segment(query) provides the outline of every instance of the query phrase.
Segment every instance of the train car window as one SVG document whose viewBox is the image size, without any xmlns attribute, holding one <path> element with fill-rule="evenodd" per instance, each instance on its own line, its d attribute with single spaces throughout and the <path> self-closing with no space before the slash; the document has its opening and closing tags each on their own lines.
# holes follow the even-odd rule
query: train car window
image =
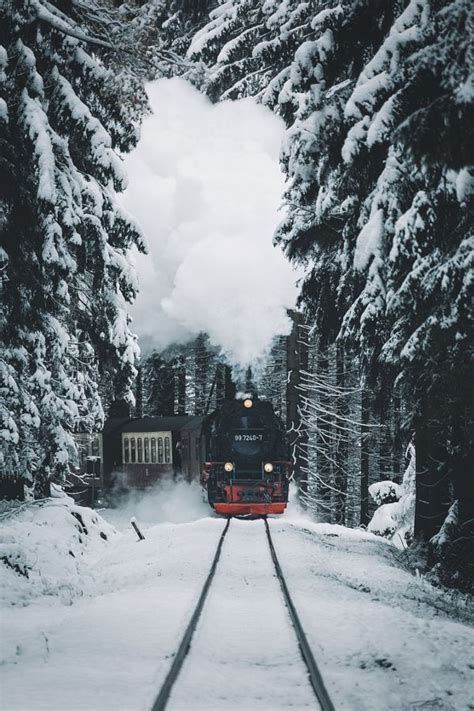
<svg viewBox="0 0 474 711">
<path fill-rule="evenodd" d="M 130 461 L 133 463 L 137 462 L 136 461 L 136 442 L 134 437 L 133 436 L 130 440 L 130 448 L 131 454 Z"/>
<path fill-rule="evenodd" d="M 152 463 L 156 463 L 156 456 L 157 452 L 156 451 L 156 438 L 154 437 L 152 438 L 151 439 L 151 461 Z"/>
<path fill-rule="evenodd" d="M 143 441 L 141 437 L 137 437 L 137 459 L 140 464 L 143 460 Z"/>
<path fill-rule="evenodd" d="M 150 453 L 149 438 L 145 436 L 144 441 L 144 460 L 147 464 L 150 460 Z"/>
<path fill-rule="evenodd" d="M 169 437 L 165 437 L 164 441 L 165 455 L 165 462 L 170 464 L 171 460 L 171 450 L 170 441 Z"/>
<path fill-rule="evenodd" d="M 128 438 L 124 438 L 124 462 L 129 464 L 130 460 L 130 455 L 129 440 Z"/>
<path fill-rule="evenodd" d="M 162 437 L 158 437 L 158 461 L 159 463 L 163 463 L 163 439 Z"/>
</svg>

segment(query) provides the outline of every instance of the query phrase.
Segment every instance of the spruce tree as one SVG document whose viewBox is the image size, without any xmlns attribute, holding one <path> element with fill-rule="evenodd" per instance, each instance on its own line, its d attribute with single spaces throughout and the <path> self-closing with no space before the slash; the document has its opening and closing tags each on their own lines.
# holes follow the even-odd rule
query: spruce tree
<svg viewBox="0 0 474 711">
<path fill-rule="evenodd" d="M 97 383 L 105 363 L 114 375 L 116 397 L 131 400 L 131 384 L 135 373 L 136 341 L 130 330 L 127 303 L 133 299 L 138 284 L 127 257 L 130 247 L 144 248 L 140 232 L 116 201 L 115 194 L 127 185 L 120 155 L 134 147 L 138 137 L 138 123 L 145 104 L 136 81 L 125 73 L 106 68 L 107 44 L 94 35 L 94 26 L 87 27 L 87 3 L 81 5 L 81 16 L 73 3 L 64 9 L 58 2 L 19 0 L 2 4 L 0 58 L 5 100 L 1 99 L 0 120 L 2 127 L 2 257 L 7 284 L 3 294 L 1 329 L 2 354 L 1 385 L 2 476 L 16 474 L 34 483 L 36 497 L 48 494 L 50 479 L 64 476 L 75 457 L 73 431 L 99 429 L 103 416 Z M 97 55 L 104 50 L 104 61 Z"/>
<path fill-rule="evenodd" d="M 405 436 L 418 431 L 417 532 L 421 538 L 430 538 L 441 526 L 450 502 L 457 501 L 450 518 L 450 533 L 457 515 L 457 538 L 466 549 L 473 536 L 474 499 L 472 478 L 467 477 L 467 462 L 472 455 L 473 394 L 470 388 L 473 346 L 472 251 L 473 228 L 472 211 L 474 146 L 472 8 L 468 0 L 414 0 L 318 2 L 252 2 L 232 0 L 212 11 L 210 22 L 195 35 L 187 55 L 208 64 L 206 90 L 213 99 L 254 95 L 284 118 L 288 128 L 282 151 L 282 164 L 287 177 L 286 216 L 276 236 L 290 258 L 307 266 L 301 301 L 319 334 L 323 347 L 342 342 L 347 355 L 353 353 L 360 364 L 363 393 L 363 433 L 378 422 L 387 427 L 402 392 L 406 398 L 403 404 Z M 374 458 L 365 451 L 362 464 L 365 490 Z"/>
</svg>

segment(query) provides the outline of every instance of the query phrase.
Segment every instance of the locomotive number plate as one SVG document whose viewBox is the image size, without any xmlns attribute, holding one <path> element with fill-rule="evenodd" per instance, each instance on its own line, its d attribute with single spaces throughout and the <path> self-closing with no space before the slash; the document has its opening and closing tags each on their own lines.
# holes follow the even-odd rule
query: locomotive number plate
<svg viewBox="0 0 474 711">
<path fill-rule="evenodd" d="M 234 436 L 234 440 L 236 441 L 243 442 L 258 442 L 263 441 L 263 434 L 235 434 Z"/>
</svg>

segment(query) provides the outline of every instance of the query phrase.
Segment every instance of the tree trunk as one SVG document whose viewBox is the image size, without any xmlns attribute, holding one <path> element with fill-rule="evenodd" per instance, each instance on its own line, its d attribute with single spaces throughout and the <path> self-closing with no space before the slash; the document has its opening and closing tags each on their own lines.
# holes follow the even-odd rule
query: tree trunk
<svg viewBox="0 0 474 711">
<path fill-rule="evenodd" d="M 135 390 L 136 392 L 135 413 L 135 417 L 139 418 L 143 418 L 143 369 L 141 365 L 137 369 L 136 386 Z"/>
<path fill-rule="evenodd" d="M 176 396 L 175 400 L 176 404 L 176 415 L 186 415 L 186 375 L 185 360 L 183 356 L 179 356 L 177 359 L 177 365 L 175 369 L 175 384 Z"/>
<path fill-rule="evenodd" d="M 378 408 L 377 417 L 379 421 L 377 453 L 378 457 L 377 475 L 379 480 L 393 479 L 392 461 L 393 455 L 393 441 L 392 437 L 393 417 L 393 411 L 391 399 L 386 380 L 382 375 L 380 386 L 380 395 L 378 403 Z"/>
<path fill-rule="evenodd" d="M 335 501 L 334 522 L 340 524 L 345 525 L 347 483 L 346 474 L 348 447 L 343 435 L 339 434 L 337 438 L 335 450 L 335 459 L 336 463 L 335 474 Z M 347 405 L 345 397 L 341 396 L 345 388 L 345 357 L 344 348 L 341 343 L 336 343 L 336 384 L 340 391 L 336 403 L 336 414 L 343 419 L 347 414 Z M 338 420 L 341 424 L 343 420 Z"/>
<path fill-rule="evenodd" d="M 438 419 L 440 415 L 429 396 L 424 394 L 422 401 L 415 433 L 416 468 L 415 536 L 422 540 L 427 541 L 439 532 L 448 512 L 450 503 L 446 446 L 445 448 L 446 436 Z"/>
<path fill-rule="evenodd" d="M 471 448 L 459 452 L 452 462 L 452 474 L 454 485 L 454 494 L 458 502 L 458 520 L 459 524 L 457 538 L 449 549 L 449 563 L 460 572 L 460 577 L 467 582 L 468 587 L 472 588 L 474 584 L 474 477 L 471 472 L 474 459 L 474 453 Z"/>
<path fill-rule="evenodd" d="M 316 432 L 317 454 L 316 460 L 317 470 L 317 485 L 316 489 L 319 519 L 329 522 L 333 522 L 333 497 L 332 487 L 334 483 L 334 474 L 331 460 L 334 454 L 331 437 L 332 433 L 328 418 L 331 411 L 331 402 L 330 395 L 325 393 L 324 387 L 320 390 L 319 404 L 323 410 L 323 417 L 316 417 Z M 329 361 L 326 349 L 320 351 L 317 361 L 317 371 L 322 383 L 329 379 Z"/>
<path fill-rule="evenodd" d="M 40 470 L 36 473 L 34 481 L 33 490 L 34 499 L 37 500 L 51 497 L 51 483 L 48 476 L 45 472 Z"/>
<path fill-rule="evenodd" d="M 395 390 L 393 394 L 393 438 L 392 461 L 393 480 L 400 484 L 402 478 L 401 463 L 403 460 L 401 424 L 401 400 L 400 393 Z"/>
<path fill-rule="evenodd" d="M 204 414 L 208 397 L 207 388 L 209 361 L 204 334 L 199 334 L 195 341 L 194 348 L 194 359 L 195 363 L 194 374 L 195 396 L 195 414 L 200 415 Z"/>
<path fill-rule="evenodd" d="M 369 515 L 368 511 L 369 495 L 368 489 L 369 485 L 370 462 L 369 455 L 369 440 L 370 436 L 369 432 L 371 400 L 368 388 L 367 383 L 362 384 L 361 403 L 361 452 L 360 467 L 361 471 L 360 484 L 360 525 L 367 526 L 369 522 Z"/>
<path fill-rule="evenodd" d="M 302 492 L 306 492 L 308 486 L 307 477 L 303 472 L 307 459 L 307 449 L 308 437 L 306 429 L 302 426 L 301 417 L 301 394 L 299 389 L 300 381 L 300 371 L 308 368 L 308 349 L 302 314 L 291 311 L 289 313 L 293 321 L 292 331 L 287 341 L 287 395 L 286 399 L 287 405 L 287 427 L 290 449 L 293 458 L 294 474 Z"/>
<path fill-rule="evenodd" d="M 236 386 L 233 380 L 232 375 L 232 371 L 229 366 L 225 365 L 224 368 L 225 375 L 224 380 L 224 398 L 227 400 L 231 400 L 235 399 L 236 393 Z"/>
<path fill-rule="evenodd" d="M 235 385 L 233 382 L 231 368 L 223 363 L 219 363 L 216 368 L 216 407 L 221 407 L 225 400 L 231 400 L 235 399 L 236 389 Z"/>
</svg>

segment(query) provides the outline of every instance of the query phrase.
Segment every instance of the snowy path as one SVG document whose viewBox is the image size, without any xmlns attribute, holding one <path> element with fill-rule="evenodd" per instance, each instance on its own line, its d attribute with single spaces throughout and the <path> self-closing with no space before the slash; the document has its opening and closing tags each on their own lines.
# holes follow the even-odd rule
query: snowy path
<svg viewBox="0 0 474 711">
<path fill-rule="evenodd" d="M 139 544 L 132 530 L 117 534 L 100 524 L 108 535 L 105 541 L 89 522 L 87 535 L 79 534 L 76 521 L 68 507 L 61 503 L 0 525 L 2 551 L 12 551 L 21 537 L 18 560 L 29 564 L 29 579 L 3 564 L 0 568 L 3 608 L 0 617 L 0 709 L 8 711 L 150 711 L 199 596 L 225 522 L 209 517 L 182 524 L 163 523 L 145 528 L 146 540 Z M 277 553 L 309 642 L 337 711 L 415 711 L 421 708 L 466 711 L 472 708 L 474 631 L 469 624 L 455 620 L 455 607 L 463 601 L 412 576 L 395 562 L 392 546 L 370 534 L 291 517 L 291 513 L 269 522 Z M 189 656 L 170 698 L 170 711 L 213 709 L 251 711 L 317 708 L 273 568 L 261 521 L 233 521 Z M 467 609 L 459 607 L 458 616 L 467 619 Z"/>
<path fill-rule="evenodd" d="M 307 523 L 288 519 L 270 521 L 274 542 L 300 618 L 337 710 L 358 711 L 415 711 L 419 709 L 442 709 L 446 711 L 466 711 L 474 708 L 474 629 L 446 617 L 456 612 L 449 595 L 395 566 L 392 547 L 376 536 L 334 525 Z"/>
<path fill-rule="evenodd" d="M 148 710 L 194 605 L 205 577 L 223 524 L 218 519 L 207 519 L 191 524 L 164 524 L 146 531 L 146 540 L 138 543 L 134 531 L 127 531 L 105 554 L 90 563 L 90 576 L 81 580 L 86 598 L 74 600 L 71 606 L 61 604 L 58 598 L 51 596 L 42 597 L 25 608 L 12 607 L 2 610 L 0 630 L 2 661 L 0 668 L 1 710 L 6 711 L 125 711 Z"/>
<path fill-rule="evenodd" d="M 243 698 L 247 709 L 315 709 L 317 705 L 288 615 L 274 570 L 262 521 L 242 521 L 234 520 L 226 539 L 217 572 L 187 659 L 170 700 L 169 711 L 220 709 L 241 709 Z"/>
</svg>

